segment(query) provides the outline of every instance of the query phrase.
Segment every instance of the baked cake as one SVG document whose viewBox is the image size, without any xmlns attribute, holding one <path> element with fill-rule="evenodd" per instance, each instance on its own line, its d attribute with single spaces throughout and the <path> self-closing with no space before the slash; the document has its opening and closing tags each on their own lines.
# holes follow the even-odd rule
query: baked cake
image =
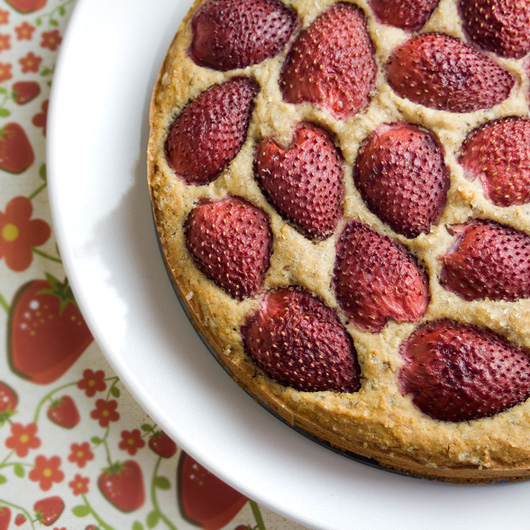
<svg viewBox="0 0 530 530">
<path fill-rule="evenodd" d="M 420 476 L 470 483 L 523 479 L 530 475 L 530 140 L 528 56 L 530 49 L 530 2 L 520 0 L 197 0 L 183 21 L 163 63 L 152 97 L 148 154 L 148 179 L 157 229 L 168 270 L 197 329 L 204 335 L 235 380 L 267 407 L 298 428 L 339 449 L 377 460 L 381 465 Z"/>
</svg>

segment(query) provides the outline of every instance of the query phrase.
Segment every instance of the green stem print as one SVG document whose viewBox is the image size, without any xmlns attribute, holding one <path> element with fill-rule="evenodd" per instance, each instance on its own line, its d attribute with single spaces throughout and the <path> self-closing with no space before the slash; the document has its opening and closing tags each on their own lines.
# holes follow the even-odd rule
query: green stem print
<svg viewBox="0 0 530 530">
<path fill-rule="evenodd" d="M 160 509 L 156 493 L 156 489 L 169 489 L 170 485 L 169 481 L 166 477 L 158 476 L 158 472 L 162 459 L 159 455 L 155 465 L 152 477 L 150 491 L 150 496 L 153 507 L 153 510 L 148 514 L 146 522 L 148 528 L 152 528 L 157 525 L 160 520 L 171 530 L 177 530 L 177 529 Z"/>
<path fill-rule="evenodd" d="M 35 24 L 40 27 L 44 22 L 47 18 L 49 26 L 55 27 L 59 26 L 58 16 L 65 16 L 67 12 L 66 7 L 74 2 L 74 0 L 64 0 L 61 4 L 57 6 L 49 12 L 42 14 L 35 20 Z"/>
<path fill-rule="evenodd" d="M 33 530 L 35 529 L 34 522 L 32 519 L 31 514 L 26 510 L 22 507 L 13 503 L 3 500 L 0 499 L 0 506 L 4 505 L 14 509 L 16 511 L 23 513 L 26 518 L 27 522 L 29 522 Z"/>
<path fill-rule="evenodd" d="M 256 502 L 249 499 L 249 504 L 257 524 L 256 529 L 261 530 L 266 530 L 266 529 L 262 515 L 258 505 Z"/>
<path fill-rule="evenodd" d="M 94 509 L 89 502 L 87 498 L 84 494 L 81 494 L 81 497 L 84 503 L 76 506 L 72 509 L 72 513 L 77 517 L 81 518 L 90 515 L 97 521 L 98 527 L 104 530 L 114 530 L 114 528 L 110 526 L 102 520 L 98 513 Z"/>
</svg>

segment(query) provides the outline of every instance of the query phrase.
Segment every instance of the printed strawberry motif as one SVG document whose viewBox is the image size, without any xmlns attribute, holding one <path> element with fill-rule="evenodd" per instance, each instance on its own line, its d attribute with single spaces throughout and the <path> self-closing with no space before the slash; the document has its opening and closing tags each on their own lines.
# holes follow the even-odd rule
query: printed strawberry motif
<svg viewBox="0 0 530 530">
<path fill-rule="evenodd" d="M 255 172 L 257 181 L 268 199 L 285 219 L 292 222 L 303 233 L 313 239 L 324 239 L 333 233 L 342 214 L 342 203 L 344 195 L 342 157 L 328 133 L 322 129 L 309 123 L 302 123 L 296 128 L 291 145 L 284 148 L 273 139 L 263 140 L 256 148 Z"/>
<path fill-rule="evenodd" d="M 181 514 L 187 521 L 206 530 L 219 530 L 227 525 L 239 512 L 247 502 L 247 498 L 223 482 L 188 455 L 182 452 L 177 471 L 177 487 L 179 506 Z"/>
<path fill-rule="evenodd" d="M 291 387 L 300 391 L 320 391 L 357 392 L 360 387 L 360 371 L 353 343 L 334 310 L 327 306 L 318 298 L 308 291 L 295 288 L 283 288 L 267 293 L 262 299 L 256 313 L 252 315 L 241 329 L 242 338 L 247 352 L 267 375 L 282 385 Z"/>
<path fill-rule="evenodd" d="M 20 81 L 12 84 L 12 95 L 13 99 L 18 105 L 22 105 L 27 103 L 31 101 L 40 94 L 40 86 L 37 82 L 33 81 Z"/>
<path fill-rule="evenodd" d="M 318 17 L 315 22 L 301 33 L 291 48 L 281 73 L 280 84 L 284 100 L 290 103 L 311 102 L 328 110 L 338 119 L 345 119 L 359 112 L 368 104 L 371 93 L 375 86 L 376 70 L 373 46 L 366 28 L 365 16 L 359 7 L 351 3 L 337 2 Z"/>
<path fill-rule="evenodd" d="M 250 66 L 276 55 L 284 48 L 297 26 L 297 16 L 295 11 L 286 7 L 278 0 L 209 0 L 197 11 L 192 20 L 192 42 L 189 54 L 198 65 L 223 71 Z"/>
<path fill-rule="evenodd" d="M 406 31 L 416 31 L 420 30 L 430 17 L 440 0 L 371 0 L 370 4 L 377 17 L 382 23 L 400 28 Z"/>
<path fill-rule="evenodd" d="M 236 77 L 222 84 L 212 87 L 201 94 L 176 118 L 169 129 L 165 148 L 168 164 L 188 185 L 205 185 L 216 179 L 238 153 L 244 143 L 253 107 L 253 102 L 259 88 L 255 81 L 244 77 Z"/>
<path fill-rule="evenodd" d="M 18 513 L 15 518 L 15 520 L 14 522 L 16 526 L 20 526 L 24 524 L 27 520 L 26 516 L 24 514 L 20 513 Z"/>
<path fill-rule="evenodd" d="M 530 297 L 530 236 L 523 232 L 495 222 L 475 219 L 466 223 L 448 228 L 450 233 L 457 236 L 455 243 L 448 253 L 442 257 L 444 265 L 440 278 L 441 284 L 447 289 L 454 292 L 467 301 L 484 299 L 513 301 Z"/>
<path fill-rule="evenodd" d="M 417 329 L 401 347 L 401 353 L 405 361 L 400 376 L 401 391 L 405 394 L 411 394 L 414 404 L 424 413 L 437 420 L 455 422 L 467 421 L 495 415 L 524 401 L 530 396 L 530 352 L 515 345 L 490 330 L 447 320 L 426 323 Z"/>
<path fill-rule="evenodd" d="M 426 274 L 419 266 L 416 260 L 403 246 L 376 232 L 361 222 L 353 221 L 346 226 L 337 244 L 337 253 L 333 281 L 338 301 L 352 323 L 363 330 L 374 333 L 381 331 L 389 319 L 399 322 L 413 322 L 419 320 L 426 311 L 430 298 Z"/>
<path fill-rule="evenodd" d="M 461 148 L 459 161 L 463 166 L 466 177 L 471 180 L 478 178 L 482 184 L 486 196 L 497 206 L 504 207 L 523 204 L 530 202 L 530 119 L 512 116 L 487 123 L 471 132 Z"/>
<path fill-rule="evenodd" d="M 445 206 L 450 183 L 448 170 L 445 165 L 443 149 L 437 137 L 429 131 L 418 126 L 407 123 L 382 124 L 361 146 L 354 169 L 354 180 L 370 210 L 396 232 L 408 238 L 414 238 L 423 233 L 429 233 L 431 226 L 437 222 Z"/>
<path fill-rule="evenodd" d="M 482 49 L 493 52 L 503 57 L 520 59 L 530 51 L 530 3 L 526 0 L 460 0 L 460 9 L 466 31 L 471 40 Z"/>
<path fill-rule="evenodd" d="M 240 198 L 229 196 L 218 201 L 204 200 L 190 213 L 186 226 L 186 244 L 198 268 L 208 277 L 231 296 L 239 300 L 255 295 L 262 288 L 265 274 L 269 267 L 272 245 L 272 235 L 267 214 L 260 209 Z"/>
<path fill-rule="evenodd" d="M 51 526 L 60 516 L 64 510 L 65 504 L 61 498 L 57 496 L 54 496 L 45 498 L 38 501 L 34 504 L 33 508 L 35 512 L 37 520 L 44 526 Z"/>
<path fill-rule="evenodd" d="M 63 375 L 85 350 L 93 339 L 74 300 L 70 287 L 67 283 L 63 283 L 47 273 L 46 280 L 35 280 L 22 285 L 15 295 L 10 311 L 8 327 L 8 359 L 12 370 L 19 376 L 38 384 L 47 384 L 53 382 Z"/>
<path fill-rule="evenodd" d="M 33 12 L 43 8 L 46 4 L 48 0 L 6 0 L 8 4 L 9 4 L 19 12 L 24 14 Z"/>
<path fill-rule="evenodd" d="M 509 71 L 490 57 L 483 54 L 454 38 L 440 34 L 423 34 L 411 38 L 398 48 L 391 57 L 387 65 L 387 76 L 389 84 L 398 95 L 419 104 L 435 109 L 461 113 L 490 108 L 504 101 L 509 95 L 515 81 Z"/>
<path fill-rule="evenodd" d="M 47 410 L 47 415 L 50 420 L 57 425 L 69 429 L 74 427 L 80 422 L 80 414 L 74 401 L 69 395 L 64 395 L 56 400 L 54 400 Z"/>
<path fill-rule="evenodd" d="M 145 491 L 142 471 L 138 463 L 132 460 L 128 460 L 122 463 L 116 463 L 108 468 L 103 470 L 98 479 L 98 486 L 103 496 L 113 505 L 120 510 L 127 513 L 138 509 L 145 503 Z"/>
<path fill-rule="evenodd" d="M 0 382 L 0 426 L 2 426 L 15 412 L 18 402 L 18 397 L 16 393 L 10 386 L 3 382 Z"/>
<path fill-rule="evenodd" d="M 176 454 L 177 450 L 177 446 L 175 442 L 163 431 L 156 431 L 150 438 L 148 444 L 149 448 L 156 454 L 163 458 L 170 458 Z"/>
<path fill-rule="evenodd" d="M 3 126 L 0 130 L 0 169 L 12 173 L 17 174 L 21 173 L 30 167 L 33 163 L 35 158 L 33 149 L 31 145 L 24 129 L 17 123 L 12 122 Z"/>
<path fill-rule="evenodd" d="M 11 511 L 9 507 L 5 506 L 0 506 L 0 530 L 7 530 L 9 529 L 9 525 L 11 518 Z"/>
</svg>

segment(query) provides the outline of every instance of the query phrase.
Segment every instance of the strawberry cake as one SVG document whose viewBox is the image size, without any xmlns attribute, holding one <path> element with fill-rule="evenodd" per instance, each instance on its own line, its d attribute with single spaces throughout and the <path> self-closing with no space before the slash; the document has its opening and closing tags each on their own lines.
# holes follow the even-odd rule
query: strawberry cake
<svg viewBox="0 0 530 530">
<path fill-rule="evenodd" d="M 157 230 L 168 271 L 193 321 L 237 383 L 287 422 L 340 450 L 373 459 L 383 466 L 419 476 L 471 483 L 524 479 L 530 476 L 530 135 L 529 100 L 530 2 L 521 0 L 196 0 L 177 32 L 161 68 L 151 101 L 148 180 Z"/>
</svg>

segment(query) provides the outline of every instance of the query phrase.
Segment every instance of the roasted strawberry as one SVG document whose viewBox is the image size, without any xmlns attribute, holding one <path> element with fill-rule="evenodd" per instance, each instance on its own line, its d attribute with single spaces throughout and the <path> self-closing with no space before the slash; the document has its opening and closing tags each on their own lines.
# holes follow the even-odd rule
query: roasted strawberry
<svg viewBox="0 0 530 530">
<path fill-rule="evenodd" d="M 156 454 L 163 458 L 170 458 L 176 454 L 177 450 L 177 446 L 175 442 L 163 431 L 157 431 L 152 434 L 149 440 L 148 445 L 151 450 Z"/>
<path fill-rule="evenodd" d="M 512 116 L 487 123 L 471 132 L 461 148 L 459 160 L 464 169 L 466 177 L 472 180 L 478 178 L 482 184 L 485 194 L 495 205 L 503 207 L 524 204 L 530 202 L 530 119 Z"/>
<path fill-rule="evenodd" d="M 286 7 L 278 0 L 209 0 L 197 11 L 192 20 L 192 39 L 190 54 L 194 61 L 201 66 L 223 71 L 250 66 L 258 63 L 279 53 L 284 47 L 296 28 L 298 19 L 295 11 Z"/>
<path fill-rule="evenodd" d="M 59 518 L 63 511 L 65 506 L 64 501 L 58 496 L 47 497 L 36 502 L 33 507 L 38 521 L 45 526 L 50 526 Z"/>
<path fill-rule="evenodd" d="M 208 200 L 201 201 L 188 217 L 186 229 L 186 244 L 198 268 L 207 276 L 230 295 L 238 300 L 254 295 L 262 288 L 265 274 L 269 266 L 272 249 L 272 234 L 267 214 L 260 209 L 240 198 L 230 196 L 218 201 Z"/>
<path fill-rule="evenodd" d="M 421 325 L 403 344 L 400 350 L 405 362 L 400 375 L 401 390 L 405 394 L 412 394 L 413 403 L 424 413 L 437 420 L 456 422 L 466 421 L 495 415 L 526 400 L 530 395 L 530 352 L 509 342 L 503 337 L 489 330 L 448 320 L 441 320 Z"/>
<path fill-rule="evenodd" d="M 475 111 L 481 109 L 488 109 L 504 101 L 509 96 L 515 80 L 507 69 L 490 58 L 456 39 L 442 34 L 423 34 L 411 38 L 398 48 L 392 55 L 387 65 L 387 77 L 390 85 L 398 95 L 419 104 L 436 109 L 462 113 Z"/>
<path fill-rule="evenodd" d="M 449 252 L 442 257 L 444 265 L 440 278 L 441 284 L 447 289 L 454 292 L 467 301 L 484 299 L 513 301 L 530 297 L 530 236 L 523 232 L 496 222 L 476 219 L 447 229 L 458 238 Z"/>
<path fill-rule="evenodd" d="M 291 387 L 300 391 L 321 391 L 356 392 L 360 386 L 360 371 L 353 343 L 334 310 L 327 306 L 318 298 L 308 291 L 296 288 L 282 288 L 267 293 L 262 299 L 256 313 L 252 315 L 241 329 L 242 338 L 247 352 L 267 375 L 282 385 Z"/>
<path fill-rule="evenodd" d="M 445 165 L 443 149 L 437 137 L 429 131 L 418 126 L 407 123 L 382 124 L 361 146 L 354 168 L 354 181 L 369 209 L 396 232 L 408 238 L 414 238 L 423 233 L 428 233 L 432 225 L 437 222 L 444 208 L 450 183 L 448 170 Z"/>
<path fill-rule="evenodd" d="M 320 128 L 307 123 L 302 123 L 296 128 L 291 145 L 285 148 L 281 146 L 273 139 L 264 140 L 257 146 L 256 155 L 255 174 L 260 186 L 269 200 L 285 219 L 292 222 L 302 232 L 312 239 L 322 239 L 331 235 L 335 229 L 342 212 L 342 203 L 344 194 L 342 158 L 328 133 Z"/>
<path fill-rule="evenodd" d="M 255 97 L 258 91 L 257 82 L 245 77 L 235 77 L 220 85 L 212 87 L 201 94 L 175 119 L 169 129 L 165 147 L 168 164 L 187 184 L 196 185 L 208 184 L 217 178 L 239 152 L 245 140 Z"/>
<path fill-rule="evenodd" d="M 80 417 L 78 409 L 73 399 L 69 395 L 65 395 L 53 401 L 48 408 L 47 413 L 47 417 L 55 424 L 64 428 L 70 429 L 76 426 L 80 422 Z"/>
<path fill-rule="evenodd" d="M 382 23 L 400 28 L 406 31 L 418 31 L 427 21 L 438 4 L 440 0 L 370 0 L 370 4 L 377 17 Z"/>
<path fill-rule="evenodd" d="M 284 100 L 290 103 L 299 103 L 308 102 L 317 104 L 328 110 L 338 119 L 345 119 L 357 113 L 368 104 L 371 92 L 375 87 L 376 71 L 373 46 L 366 28 L 365 16 L 360 8 L 351 3 L 338 2 L 320 15 L 313 24 L 303 31 L 292 46 L 281 73 L 280 84 Z"/>
<path fill-rule="evenodd" d="M 365 331 L 376 333 L 383 329 L 388 320 L 394 320 L 398 322 L 413 322 L 418 320 L 424 315 L 430 299 L 426 273 L 420 267 L 417 261 L 403 246 L 376 232 L 361 222 L 352 221 L 345 228 L 337 244 L 337 253 L 333 281 L 338 301 L 352 323 Z"/>
<path fill-rule="evenodd" d="M 503 57 L 520 59 L 530 51 L 530 3 L 526 0 L 460 0 L 460 9 L 466 31 L 471 40 L 482 49 L 493 52 Z"/>
</svg>

